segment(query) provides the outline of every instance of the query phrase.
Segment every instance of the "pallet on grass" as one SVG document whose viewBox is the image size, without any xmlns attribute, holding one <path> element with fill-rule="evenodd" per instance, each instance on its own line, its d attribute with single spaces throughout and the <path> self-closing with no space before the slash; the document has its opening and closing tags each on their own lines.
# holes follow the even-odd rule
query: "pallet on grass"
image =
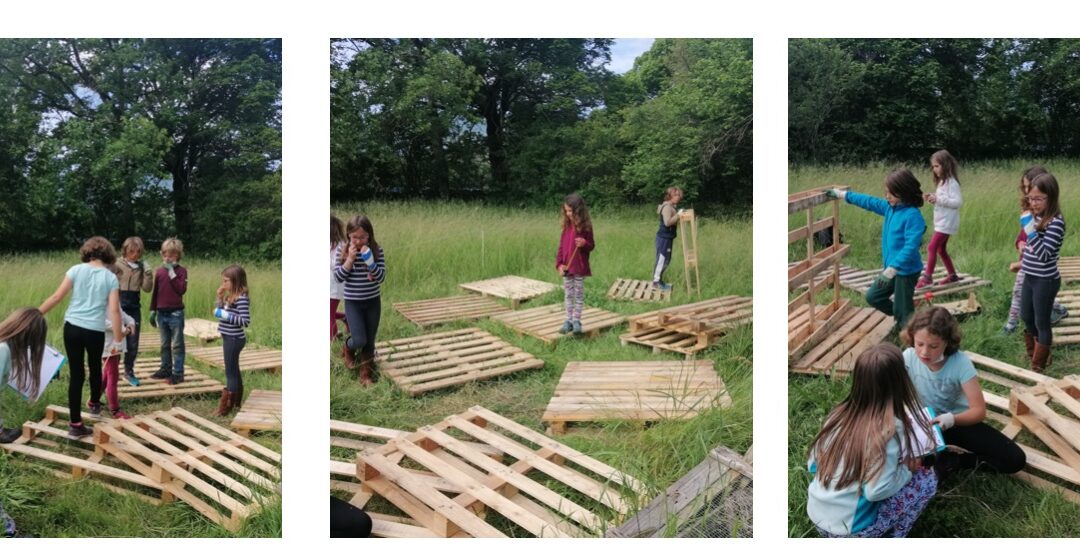
<svg viewBox="0 0 1080 556">
<path fill-rule="evenodd" d="M 150 352 L 159 352 L 161 340 L 157 329 L 150 327 L 147 321 L 141 324 L 141 329 L 137 348 L 139 353 Z"/>
<path fill-rule="evenodd" d="M 622 278 L 617 278 L 608 291 L 607 296 L 609 299 L 618 300 L 639 301 L 648 302 L 665 302 L 670 301 L 671 290 L 659 288 L 654 286 L 652 281 L 646 280 L 638 280 Z"/>
<path fill-rule="evenodd" d="M 1056 491 L 1073 502 L 1080 503 L 1080 376 L 1073 375 L 1062 378 L 1045 381 L 1025 389 L 1015 389 L 1010 393 L 1009 405 L 1012 421 L 1003 432 L 1012 439 L 1022 431 L 1032 434 L 1048 447 L 1052 454 L 1021 445 L 1027 456 L 1027 468 L 1036 470 L 1050 479 L 1029 472 L 1020 478 L 1038 487 Z M 1064 488 L 1058 481 L 1068 483 L 1072 488 Z"/>
<path fill-rule="evenodd" d="M 477 328 L 464 329 L 376 343 L 377 360 L 380 373 L 392 380 L 404 391 L 413 396 L 474 381 L 484 380 L 525 370 L 543 368 L 543 361 L 491 334 Z"/>
<path fill-rule="evenodd" d="M 357 462 L 357 476 L 363 485 L 394 505 L 418 525 L 440 537 L 466 535 L 476 537 L 509 537 L 510 523 L 537 537 L 596 536 L 609 528 L 635 508 L 646 491 L 641 481 L 530 429 L 477 405 L 465 412 L 401 437 L 390 439 L 384 446 L 360 451 Z M 463 439 L 485 444 L 502 453 L 506 461 L 500 462 L 466 444 Z M 490 513 L 500 514 L 501 520 L 488 520 Z"/>
<path fill-rule="evenodd" d="M 974 291 L 970 291 L 966 299 L 958 301 L 933 303 L 933 305 L 944 308 L 955 317 L 959 317 L 977 314 L 981 312 L 982 307 L 978 302 Z"/>
<path fill-rule="evenodd" d="M 934 275 L 934 283 L 928 286 L 916 289 L 914 295 L 916 302 L 924 301 L 970 291 L 979 287 L 990 285 L 991 281 L 965 273 L 958 273 L 960 280 L 952 283 L 940 285 L 936 283 L 946 277 L 946 271 L 942 268 L 938 268 Z M 839 275 L 841 286 L 852 291 L 865 295 L 873 283 L 881 274 L 881 269 L 860 269 L 846 265 L 840 265 Z M 818 275 L 818 278 L 822 278 L 824 273 Z"/>
<path fill-rule="evenodd" d="M 243 521 L 280 493 L 280 453 L 264 447 L 179 407 L 137 416 L 127 420 L 95 420 L 93 437 L 74 440 L 66 438 L 67 410 L 57 406 L 49 406 L 44 421 L 24 423 L 22 437 L 14 443 L 3 446 L 5 450 L 24 455 L 46 465 L 70 467 L 72 477 L 88 476 L 110 482 L 113 489 L 133 490 L 147 498 L 146 491 L 154 493 L 160 502 L 183 501 L 212 521 L 235 533 Z M 88 457 L 81 458 L 63 453 L 72 445 Z"/>
<path fill-rule="evenodd" d="M 282 396 L 281 391 L 273 390 L 252 390 L 229 426 L 243 436 L 250 436 L 252 431 L 281 430 L 282 403 Z"/>
<path fill-rule="evenodd" d="M 517 309 L 521 302 L 534 298 L 559 289 L 558 285 L 533 279 L 510 275 L 496 278 L 460 284 L 458 285 L 463 289 L 487 296 L 503 298 L 510 300 L 512 309 Z"/>
<path fill-rule="evenodd" d="M 190 337 L 194 338 L 201 344 L 213 343 L 220 340 L 221 336 L 218 330 L 218 322 L 199 318 L 187 318 L 184 324 L 184 335 Z"/>
<path fill-rule="evenodd" d="M 508 312 L 512 310 L 489 298 L 479 295 L 472 294 L 466 295 L 399 303 L 394 303 L 393 307 L 407 319 L 422 328 L 462 320 L 475 320 Z"/>
<path fill-rule="evenodd" d="M 541 419 L 549 425 L 549 434 L 564 434 L 568 423 L 615 420 L 653 421 L 665 419 L 689 419 L 706 410 L 716 407 L 730 407 L 732 401 L 722 380 L 714 368 L 711 360 L 691 361 L 611 361 L 599 362 L 577 361 L 568 362 Z"/>
<path fill-rule="evenodd" d="M 160 367 L 160 358 L 140 358 L 135 361 L 134 371 L 135 375 L 140 381 L 140 386 L 132 386 L 122 376 L 119 381 L 118 392 L 120 399 L 133 399 L 188 395 L 197 395 L 220 392 L 224 387 L 221 382 L 191 367 L 185 367 L 184 382 L 176 385 L 170 385 L 167 379 L 159 379 L 151 377 Z"/>
<path fill-rule="evenodd" d="M 241 371 L 264 370 L 274 373 L 282 372 L 282 350 L 249 345 L 240 353 L 239 364 Z M 224 369 L 224 355 L 222 347 L 202 347 L 186 349 L 187 356 L 212 366 Z"/>
<path fill-rule="evenodd" d="M 836 316 L 829 334 L 825 336 L 817 343 L 798 357 L 789 361 L 789 372 L 805 374 L 826 374 L 834 376 L 846 375 L 853 370 L 855 361 L 862 352 L 884 340 L 894 324 L 894 319 L 872 308 L 862 308 L 847 306 Z M 789 314 L 789 335 L 804 329 L 808 314 L 808 306 L 800 306 Z M 826 306 L 817 306 L 818 315 L 825 313 Z"/>
<path fill-rule="evenodd" d="M 1054 335 L 1053 340 L 1053 345 L 1068 345 L 1080 343 L 1080 289 L 1074 289 L 1060 290 L 1057 295 L 1056 300 L 1067 308 L 1070 316 L 1063 319 L 1056 324 L 1053 330 Z"/>
<path fill-rule="evenodd" d="M 573 335 L 558 332 L 565 321 L 566 315 L 564 307 L 560 304 L 554 304 L 531 309 L 504 313 L 493 316 L 492 319 L 501 323 L 521 334 L 526 334 L 537 338 L 547 343 L 553 343 L 564 337 Z M 626 320 L 624 316 L 608 311 L 596 308 L 585 307 L 581 314 L 582 335 L 590 337 L 597 335 L 600 331 L 620 324 Z"/>
<path fill-rule="evenodd" d="M 1061 277 L 1062 284 L 1073 282 L 1080 281 L 1080 256 L 1069 256 L 1067 257 L 1060 257 L 1058 261 L 1058 266 Z"/>
<path fill-rule="evenodd" d="M 628 332 L 619 337 L 623 345 L 635 343 L 652 347 L 654 352 L 669 351 L 685 354 L 689 360 L 698 352 L 710 346 L 730 329 L 752 322 L 752 298 L 735 296 L 722 297 L 635 315 L 628 318 L 630 324 Z"/>
</svg>

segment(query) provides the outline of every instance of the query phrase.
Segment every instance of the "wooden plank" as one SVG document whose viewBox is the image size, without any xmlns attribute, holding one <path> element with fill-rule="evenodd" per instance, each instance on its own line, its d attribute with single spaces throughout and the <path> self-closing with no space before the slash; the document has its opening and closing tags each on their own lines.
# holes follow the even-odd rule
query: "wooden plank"
<svg viewBox="0 0 1080 556">
<path fill-rule="evenodd" d="M 507 299 L 517 303 L 531 299 L 559 289 L 558 285 L 533 279 L 510 275 L 496 278 L 460 284 L 458 285 L 463 289 L 485 295 Z"/>
<path fill-rule="evenodd" d="M 242 371 L 257 370 L 265 370 L 278 373 L 282 367 L 282 351 L 275 349 L 249 345 L 240 353 L 239 364 Z M 224 369 L 224 356 L 222 347 L 206 347 L 204 348 L 190 348 L 186 350 L 186 355 L 208 365 Z"/>
<path fill-rule="evenodd" d="M 820 316 L 821 320 L 816 322 L 814 327 L 806 327 L 796 332 L 793 337 L 789 335 L 789 359 L 796 360 L 815 346 L 819 342 L 826 337 L 835 329 L 841 327 L 848 317 L 847 310 L 850 304 L 850 300 L 840 299 L 827 306 Z"/>
<path fill-rule="evenodd" d="M 838 199 L 829 198 L 825 194 L 825 190 L 832 189 L 848 190 L 849 186 L 836 185 L 838 186 L 829 186 L 812 189 L 792 194 L 788 196 L 788 215 L 793 214 L 800 211 L 809 209 L 828 202 L 839 203 Z"/>
<path fill-rule="evenodd" d="M 222 339 L 218 329 L 218 322 L 211 321 L 199 318 L 186 318 L 184 325 L 184 335 L 194 338 L 200 342 L 212 342 Z"/>
<path fill-rule="evenodd" d="M 265 430 L 281 430 L 282 422 L 281 391 L 259 390 L 253 390 L 230 424 L 231 428 L 240 431 Z"/>
<path fill-rule="evenodd" d="M 547 343 L 553 343 L 564 337 L 573 335 L 560 333 L 559 330 L 565 321 L 565 310 L 560 303 L 531 309 L 493 315 L 492 319 L 505 325 L 521 334 L 527 334 Z M 581 318 L 582 326 L 584 336 L 593 336 L 603 330 L 620 324 L 627 319 L 623 316 L 609 311 L 588 307 L 584 307 Z"/>
<path fill-rule="evenodd" d="M 813 258 L 805 261 L 793 267 L 789 268 L 788 278 L 789 292 L 793 291 L 823 270 L 824 268 L 837 262 L 846 255 L 850 249 L 850 245 L 846 244 L 833 244 L 833 245 L 813 255 Z"/>
<path fill-rule="evenodd" d="M 399 303 L 394 303 L 393 307 L 407 319 L 422 328 L 438 324 L 464 320 L 475 320 L 508 312 L 510 309 L 497 303 L 490 298 L 479 295 L 465 295 L 451 297 Z"/>
<path fill-rule="evenodd" d="M 621 278 L 617 278 L 608 291 L 607 298 L 615 300 L 623 300 L 643 302 L 661 302 L 670 301 L 671 290 L 654 287 L 652 282 L 647 280 L 638 280 Z"/>
</svg>

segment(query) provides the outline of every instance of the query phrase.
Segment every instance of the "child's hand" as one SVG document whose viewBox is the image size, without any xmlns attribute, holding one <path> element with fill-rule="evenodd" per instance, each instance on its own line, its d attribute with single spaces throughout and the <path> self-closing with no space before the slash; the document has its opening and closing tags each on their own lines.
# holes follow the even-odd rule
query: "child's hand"
<svg viewBox="0 0 1080 556">
<path fill-rule="evenodd" d="M 932 204 L 936 204 L 936 194 L 927 193 L 925 194 L 924 195 L 924 200 L 931 203 Z"/>
<path fill-rule="evenodd" d="M 903 460 L 905 464 L 911 472 L 917 472 L 922 466 L 922 458 L 918 457 Z"/>
<path fill-rule="evenodd" d="M 218 299 L 224 299 L 227 288 L 223 285 L 222 285 L 217 288 L 216 295 Z"/>
<path fill-rule="evenodd" d="M 152 327 L 156 328 L 157 326 L 157 312 L 155 311 L 150 311 L 149 316 L 149 323 L 150 323 Z"/>
<path fill-rule="evenodd" d="M 566 269 L 566 265 L 557 265 L 557 270 L 560 276 L 561 276 L 565 275 Z"/>
<path fill-rule="evenodd" d="M 575 241 L 575 245 L 579 248 L 584 246 L 586 244 L 586 240 L 584 238 L 578 237 L 573 241 Z"/>
<path fill-rule="evenodd" d="M 934 418 L 932 422 L 941 426 L 942 430 L 948 430 L 952 428 L 955 424 L 955 415 L 949 412 L 945 412 L 938 415 Z"/>
<path fill-rule="evenodd" d="M 350 263 L 354 262 L 358 253 L 358 250 L 354 244 L 350 243 L 347 254 L 347 261 Z"/>
<path fill-rule="evenodd" d="M 1010 263 L 1009 268 L 1010 272 L 1016 273 L 1020 271 L 1022 267 L 1022 263 L 1018 262 L 1012 262 L 1014 263 Z"/>
</svg>

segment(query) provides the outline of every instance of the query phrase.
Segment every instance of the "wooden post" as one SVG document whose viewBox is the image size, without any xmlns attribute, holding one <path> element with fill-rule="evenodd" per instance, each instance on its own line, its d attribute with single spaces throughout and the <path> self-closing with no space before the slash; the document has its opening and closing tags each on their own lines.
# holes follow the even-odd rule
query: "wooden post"
<svg viewBox="0 0 1080 556">
<path fill-rule="evenodd" d="M 679 233 L 682 243 L 684 262 L 684 272 L 686 279 L 688 293 L 700 295 L 700 277 L 697 254 L 698 250 L 696 217 L 693 209 L 686 209 L 679 215 Z"/>
</svg>

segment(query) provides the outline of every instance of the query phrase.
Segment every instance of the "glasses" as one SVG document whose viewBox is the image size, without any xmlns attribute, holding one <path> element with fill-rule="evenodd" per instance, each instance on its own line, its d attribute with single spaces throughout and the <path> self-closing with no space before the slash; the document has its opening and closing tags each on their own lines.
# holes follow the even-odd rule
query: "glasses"
<svg viewBox="0 0 1080 556">
<path fill-rule="evenodd" d="M 1047 200 L 1047 196 L 1043 195 L 1044 196 L 1033 196 L 1029 195 L 1024 198 L 1029 202 L 1037 202 L 1041 203 L 1046 201 Z"/>
</svg>

